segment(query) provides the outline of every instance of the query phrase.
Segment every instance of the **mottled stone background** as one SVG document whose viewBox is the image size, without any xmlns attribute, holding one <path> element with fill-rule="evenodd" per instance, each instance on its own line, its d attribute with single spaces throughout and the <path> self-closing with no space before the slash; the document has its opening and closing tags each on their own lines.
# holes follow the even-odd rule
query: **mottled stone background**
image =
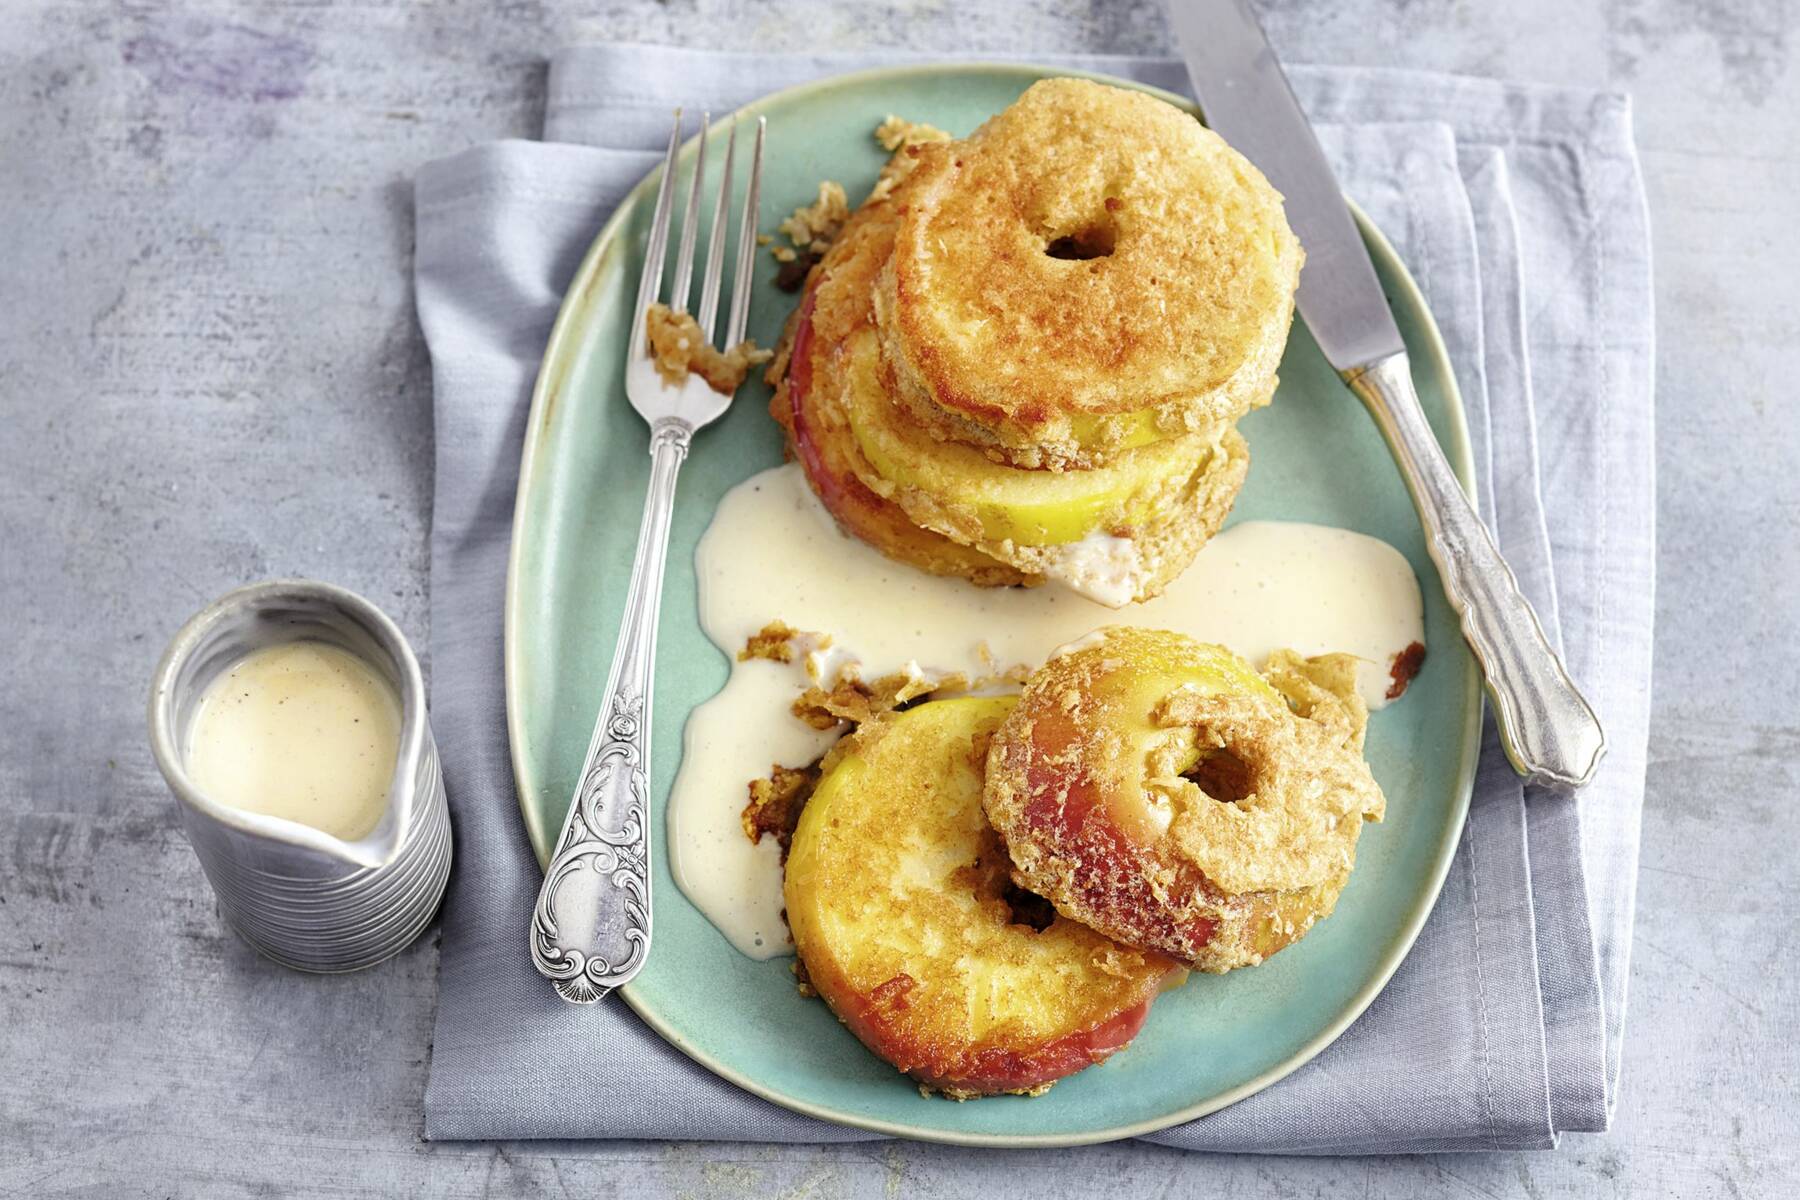
<svg viewBox="0 0 1800 1200">
<path fill-rule="evenodd" d="M 1234 1197 L 1792 1195 L 1795 1176 L 1800 806 L 1800 409 L 1791 393 L 1800 343 L 1800 14 L 1791 0 L 1282 1 L 1264 6 L 1272 40 L 1290 60 L 1417 66 L 1631 90 L 1635 96 L 1656 240 L 1661 569 L 1649 798 L 1622 1101 L 1615 1130 L 1541 1155 L 1338 1160 L 1196 1158 L 1139 1144 L 1013 1155 L 895 1143 L 827 1148 L 690 1144 L 426 1145 L 419 1138 L 438 955 L 431 936 L 385 967 L 342 979 L 306 979 L 260 961 L 223 930 L 144 744 L 143 689 L 160 646 L 189 612 L 235 583 L 280 573 L 324 577 L 372 595 L 424 646 L 432 439 L 427 362 L 410 301 L 410 174 L 420 162 L 486 139 L 537 132 L 546 52 L 575 41 L 618 38 L 781 49 L 803 43 L 968 51 L 1166 51 L 1170 38 L 1157 4 L 1070 0 L 590 3 L 42 2 L 0 2 L 0 1195 L 734 1195 L 1220 1194 Z"/>
</svg>

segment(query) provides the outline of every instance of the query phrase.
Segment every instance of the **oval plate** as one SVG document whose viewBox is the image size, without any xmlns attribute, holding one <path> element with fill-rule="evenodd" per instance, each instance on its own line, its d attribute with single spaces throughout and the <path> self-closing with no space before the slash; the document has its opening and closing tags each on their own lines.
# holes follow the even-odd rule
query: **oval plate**
<svg viewBox="0 0 1800 1200">
<path fill-rule="evenodd" d="M 821 1003 L 798 995 L 787 958 L 755 963 L 734 950 L 673 883 L 661 844 L 668 788 L 678 768 L 687 713 L 723 685 L 729 664 L 698 627 L 694 548 L 726 490 L 782 458 L 782 442 L 760 381 L 745 385 L 726 418 L 699 434 L 680 486 L 665 593 L 653 719 L 654 947 L 644 971 L 620 994 L 666 1040 L 727 1080 L 792 1110 L 892 1135 L 959 1143 L 1014 1146 L 1076 1144 L 1145 1134 L 1208 1113 L 1269 1085 L 1320 1052 L 1366 1008 L 1410 948 L 1436 897 L 1464 822 L 1478 745 L 1479 680 L 1444 597 L 1403 484 L 1376 429 L 1296 320 L 1275 403 L 1243 421 L 1254 463 L 1233 517 L 1303 520 L 1351 528 L 1385 539 L 1405 553 L 1424 588 L 1428 658 L 1405 699 L 1371 721 L 1366 754 L 1389 799 L 1387 821 L 1364 832 L 1357 870 L 1333 917 L 1268 964 L 1220 977 L 1198 976 L 1160 1000 L 1131 1048 L 1033 1098 L 1002 1097 L 964 1105 L 927 1097 L 858 1044 Z M 622 395 L 622 353 L 657 173 L 634 191 L 598 235 L 568 290 L 533 394 L 517 498 L 505 628 L 508 729 L 521 806 L 540 863 L 559 830 L 590 733 L 621 613 L 648 467 L 646 427 Z M 891 112 L 966 134 L 1042 76 L 1073 73 L 1006 64 L 892 68 L 842 76 L 776 93 L 743 110 L 769 119 L 763 226 L 814 198 L 820 179 L 840 180 L 853 197 L 865 194 L 884 159 L 871 132 Z M 1385 240 L 1358 218 L 1410 349 L 1423 406 L 1466 488 L 1472 471 L 1463 415 L 1442 344 L 1417 289 Z M 795 298 L 773 288 L 774 261 L 759 252 L 750 334 L 772 346 Z M 1179 96 L 1153 93 L 1192 112 Z"/>
</svg>

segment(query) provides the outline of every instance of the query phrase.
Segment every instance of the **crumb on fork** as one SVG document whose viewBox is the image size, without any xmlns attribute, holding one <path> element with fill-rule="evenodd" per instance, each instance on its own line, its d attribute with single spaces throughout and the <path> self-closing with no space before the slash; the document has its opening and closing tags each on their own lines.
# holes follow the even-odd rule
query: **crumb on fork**
<svg viewBox="0 0 1800 1200">
<path fill-rule="evenodd" d="M 759 348 L 748 339 L 724 351 L 714 348 L 691 315 L 673 310 L 661 303 L 654 303 L 646 311 L 646 336 L 651 358 L 661 378 L 670 386 L 680 387 L 691 374 L 697 374 L 715 391 L 728 396 L 737 390 L 753 366 L 769 361 L 774 351 Z"/>
</svg>

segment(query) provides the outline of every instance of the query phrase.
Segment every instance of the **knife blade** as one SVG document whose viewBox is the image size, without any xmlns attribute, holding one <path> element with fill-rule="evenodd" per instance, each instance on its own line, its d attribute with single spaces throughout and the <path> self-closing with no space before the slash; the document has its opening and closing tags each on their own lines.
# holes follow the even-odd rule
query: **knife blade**
<svg viewBox="0 0 1800 1200">
<path fill-rule="evenodd" d="M 1416 394 L 1405 346 L 1358 229 L 1322 150 L 1247 0 L 1170 0 L 1171 16 L 1206 123 L 1258 166 L 1284 198 L 1286 215 L 1306 255 L 1295 303 L 1322 351 L 1380 428 L 1416 506 L 1443 588 L 1485 677 L 1504 749 L 1514 768 L 1530 782 L 1561 789 L 1577 788 L 1591 780 L 1606 750 L 1605 732 L 1545 635 L 1541 623 L 1443 454 Z"/>
<path fill-rule="evenodd" d="M 1171 17 L 1207 124 L 1252 161 L 1284 197 L 1287 218 L 1307 255 L 1295 303 L 1329 362 L 1342 373 L 1404 350 L 1399 330 L 1388 306 L 1366 248 L 1316 136 L 1246 0 L 1170 0 Z"/>
</svg>

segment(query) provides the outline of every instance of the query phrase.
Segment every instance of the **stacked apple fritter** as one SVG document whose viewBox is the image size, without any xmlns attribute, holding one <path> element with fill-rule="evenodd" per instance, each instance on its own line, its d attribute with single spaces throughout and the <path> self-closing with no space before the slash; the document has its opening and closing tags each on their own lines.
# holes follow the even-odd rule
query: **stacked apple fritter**
<svg viewBox="0 0 1800 1200">
<path fill-rule="evenodd" d="M 1056 579 L 1112 607 L 1157 595 L 1223 522 L 1247 472 L 1248 452 L 1234 422 L 1272 397 L 1302 257 L 1275 192 L 1249 162 L 1179 109 L 1144 94 L 1073 79 L 1042 81 L 966 140 L 907 144 L 813 270 L 771 370 L 775 413 L 818 496 L 847 529 L 896 559 L 991 586 Z"/>
</svg>

